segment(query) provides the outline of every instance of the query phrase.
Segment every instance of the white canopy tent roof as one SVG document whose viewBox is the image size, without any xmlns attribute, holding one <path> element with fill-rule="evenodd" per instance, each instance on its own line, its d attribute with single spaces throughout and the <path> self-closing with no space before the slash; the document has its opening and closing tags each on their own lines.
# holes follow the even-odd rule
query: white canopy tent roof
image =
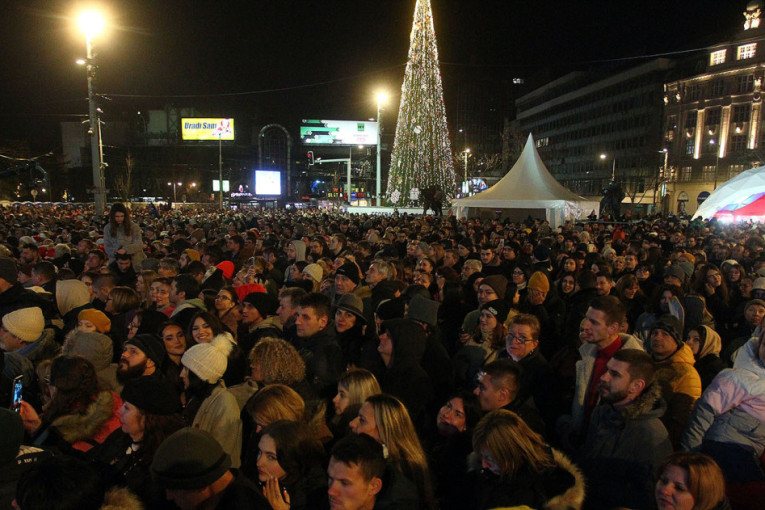
<svg viewBox="0 0 765 510">
<path fill-rule="evenodd" d="M 695 217 L 701 216 L 705 219 L 710 219 L 719 211 L 725 209 L 737 209 L 745 204 L 746 199 L 756 194 L 765 192 L 765 166 L 759 166 L 745 171 L 733 178 L 720 185 L 699 207 L 693 215 Z"/>
<path fill-rule="evenodd" d="M 478 209 L 506 209 L 529 210 L 524 216 L 543 209 L 547 219 L 553 227 L 559 226 L 567 219 L 579 219 L 587 216 L 592 212 L 599 213 L 599 202 L 589 201 L 565 188 L 550 173 L 539 156 L 534 143 L 533 137 L 530 133 L 526 144 L 518 160 L 509 172 L 493 186 L 474 196 L 452 201 L 458 218 L 468 216 L 471 208 Z"/>
</svg>

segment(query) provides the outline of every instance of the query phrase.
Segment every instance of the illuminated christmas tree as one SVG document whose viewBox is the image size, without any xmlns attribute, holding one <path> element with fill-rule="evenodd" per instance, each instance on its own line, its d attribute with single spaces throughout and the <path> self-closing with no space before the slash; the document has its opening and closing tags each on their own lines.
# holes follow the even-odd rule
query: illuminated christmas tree
<svg viewBox="0 0 765 510">
<path fill-rule="evenodd" d="M 430 0 L 417 0 L 415 10 L 406 70 L 401 92 L 401 99 L 388 179 L 387 192 L 388 201 L 394 206 L 418 206 L 421 202 L 421 190 L 437 186 L 448 198 L 454 198 L 456 190 L 455 175 L 446 118 L 442 84 L 438 61 L 438 52 Z"/>
</svg>

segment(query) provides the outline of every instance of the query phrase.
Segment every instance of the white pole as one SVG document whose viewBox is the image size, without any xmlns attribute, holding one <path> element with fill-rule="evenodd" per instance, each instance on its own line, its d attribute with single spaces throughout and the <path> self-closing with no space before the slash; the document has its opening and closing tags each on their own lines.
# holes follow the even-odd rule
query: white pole
<svg viewBox="0 0 765 510">
<path fill-rule="evenodd" d="M 381 119 L 381 105 L 378 98 L 377 109 L 377 121 L 378 125 L 377 142 L 376 167 L 376 205 L 381 207 L 381 132 L 382 128 Z"/>
</svg>

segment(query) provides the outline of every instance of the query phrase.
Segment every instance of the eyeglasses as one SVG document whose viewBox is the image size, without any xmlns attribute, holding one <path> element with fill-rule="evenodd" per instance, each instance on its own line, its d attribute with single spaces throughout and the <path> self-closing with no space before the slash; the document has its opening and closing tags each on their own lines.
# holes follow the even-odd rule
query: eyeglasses
<svg viewBox="0 0 765 510">
<path fill-rule="evenodd" d="M 534 340 L 533 338 L 529 339 L 514 335 L 514 334 L 510 333 L 505 336 L 505 341 L 508 342 L 512 343 L 525 344 Z"/>
<path fill-rule="evenodd" d="M 133 329 L 138 329 L 140 326 L 140 324 L 136 324 L 131 322 L 128 326 L 128 328 L 132 330 Z"/>
<path fill-rule="evenodd" d="M 232 299 L 227 296 L 223 295 L 216 295 L 215 298 L 215 300 L 230 300 Z"/>
</svg>

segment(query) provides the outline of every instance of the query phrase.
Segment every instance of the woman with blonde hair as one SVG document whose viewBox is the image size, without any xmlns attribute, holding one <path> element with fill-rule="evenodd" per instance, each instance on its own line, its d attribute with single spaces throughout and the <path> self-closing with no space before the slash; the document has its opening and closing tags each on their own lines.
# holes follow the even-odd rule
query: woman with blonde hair
<svg viewBox="0 0 765 510">
<path fill-rule="evenodd" d="M 518 415 L 510 411 L 501 409 L 488 413 L 476 426 L 473 436 L 473 449 L 481 458 L 481 466 L 488 476 L 480 478 L 475 492 L 477 504 L 475 508 L 484 509 L 503 507 L 527 506 L 533 508 L 581 508 L 585 494 L 584 478 L 576 466 L 562 453 L 549 447 L 539 434 L 531 430 Z"/>
<path fill-rule="evenodd" d="M 350 428 L 355 434 L 366 434 L 382 444 L 386 453 L 391 482 L 388 494 L 410 494 L 416 489 L 417 500 L 410 499 L 395 502 L 402 507 L 432 509 L 436 507 L 427 459 L 407 409 L 401 401 L 388 394 L 378 394 L 367 398 L 359 410 L 358 416 L 351 421 Z"/>
<path fill-rule="evenodd" d="M 713 510 L 730 508 L 725 495 L 725 482 L 722 471 L 712 458 L 700 453 L 677 452 L 670 455 L 663 460 L 659 468 L 655 492 L 656 503 L 659 510 Z"/>
<path fill-rule="evenodd" d="M 141 307 L 144 309 L 149 309 L 154 303 L 151 296 L 151 284 L 158 275 L 155 271 L 149 270 L 141 270 L 138 274 L 136 282 L 136 289 L 141 299 Z"/>
<path fill-rule="evenodd" d="M 332 400 L 335 413 L 329 425 L 335 438 L 339 439 L 347 433 L 350 421 L 356 417 L 361 406 L 368 397 L 382 393 L 379 383 L 373 374 L 369 370 L 358 368 L 351 368 L 338 378 L 337 393 Z"/>
</svg>

